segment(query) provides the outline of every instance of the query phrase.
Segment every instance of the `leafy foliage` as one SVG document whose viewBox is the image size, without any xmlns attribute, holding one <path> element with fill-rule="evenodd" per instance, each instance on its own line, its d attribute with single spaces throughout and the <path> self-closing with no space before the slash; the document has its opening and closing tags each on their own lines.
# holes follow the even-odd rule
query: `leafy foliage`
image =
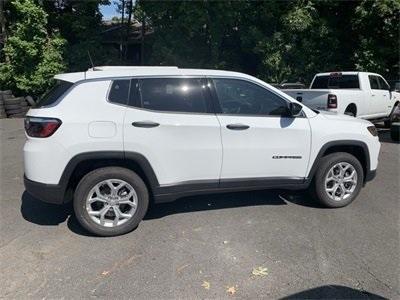
<svg viewBox="0 0 400 300">
<path fill-rule="evenodd" d="M 6 62 L 0 64 L 0 79 L 1 85 L 12 89 L 17 92 L 30 93 L 44 92 L 54 74 L 61 72 L 65 69 L 62 53 L 65 41 L 57 32 L 50 33 L 46 30 L 47 20 L 47 15 L 42 8 L 32 0 L 15 0 L 11 2 L 11 8 L 15 21 L 11 28 L 11 33 L 4 50 Z"/>
<path fill-rule="evenodd" d="M 44 6 L 49 15 L 49 29 L 54 28 L 59 28 L 61 36 L 65 38 L 67 42 L 64 58 L 69 71 L 81 71 L 91 67 L 90 61 L 88 55 L 88 51 L 91 55 L 96 65 L 119 63 L 118 58 L 118 51 L 102 44 L 101 36 L 102 26 L 102 16 L 99 10 L 99 5 L 110 3 L 106 0 L 78 1 L 68 0 L 44 1 Z"/>
<path fill-rule="evenodd" d="M 137 4 L 144 13 L 154 29 L 154 34 L 147 42 L 147 64 L 175 65 L 186 67 L 199 67 L 232 69 L 249 73 L 271 82 L 292 81 L 309 81 L 316 72 L 355 69 L 379 72 L 390 79 L 398 76 L 398 45 L 399 35 L 398 26 L 400 1 L 396 0 L 335 1 L 327 0 L 321 1 L 301 0 L 288 2 L 284 1 L 149 1 L 139 0 Z"/>
<path fill-rule="evenodd" d="M 324 0 L 262 1 L 194 1 L 96 0 L 85 1 L 69 0 L 14 0 L 6 2 L 9 7 L 7 43 L 0 56 L 4 60 L 0 67 L 0 82 L 3 86 L 20 92 L 38 94 L 46 88 L 52 75 L 64 70 L 79 71 L 90 68 L 89 51 L 96 65 L 133 64 L 126 59 L 127 47 L 122 52 L 117 48 L 105 44 L 102 36 L 103 26 L 99 6 L 117 2 L 121 13 L 124 6 L 124 24 L 129 24 L 130 16 L 139 21 L 143 21 L 152 28 L 153 34 L 145 36 L 143 48 L 137 40 L 137 51 L 143 49 L 144 62 L 151 65 L 174 65 L 185 67 L 229 69 L 249 73 L 270 82 L 295 81 L 309 82 L 316 72 L 354 69 L 380 73 L 390 80 L 399 77 L 399 30 L 400 0 L 362 0 L 346 1 Z M 128 41 L 129 25 L 127 25 L 126 36 L 114 39 Z M 114 24 L 118 24 L 122 19 L 114 18 Z M 129 3 L 135 3 L 133 8 Z"/>
<path fill-rule="evenodd" d="M 399 70 L 399 33 L 400 11 L 400 1 L 396 0 L 369 1 L 365 0 L 356 8 L 353 24 L 353 29 L 360 33 L 358 40 L 359 42 L 354 54 L 355 63 L 358 70 L 372 70 L 384 74 L 389 73 L 393 70 Z"/>
</svg>

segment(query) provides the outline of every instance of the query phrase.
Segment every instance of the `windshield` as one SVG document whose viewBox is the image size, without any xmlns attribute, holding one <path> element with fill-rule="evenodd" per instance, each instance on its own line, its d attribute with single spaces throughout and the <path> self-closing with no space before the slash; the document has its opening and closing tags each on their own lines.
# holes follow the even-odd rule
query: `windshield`
<svg viewBox="0 0 400 300">
<path fill-rule="evenodd" d="M 317 76 L 312 84 L 311 89 L 330 89 L 328 88 L 337 89 L 357 89 L 360 87 L 359 82 L 358 75 L 320 75 L 322 76 Z"/>
<path fill-rule="evenodd" d="M 51 105 L 55 103 L 73 84 L 73 83 L 65 81 L 57 80 L 53 86 L 46 92 L 43 95 L 37 102 L 35 106 L 37 108 L 38 108 Z"/>
</svg>

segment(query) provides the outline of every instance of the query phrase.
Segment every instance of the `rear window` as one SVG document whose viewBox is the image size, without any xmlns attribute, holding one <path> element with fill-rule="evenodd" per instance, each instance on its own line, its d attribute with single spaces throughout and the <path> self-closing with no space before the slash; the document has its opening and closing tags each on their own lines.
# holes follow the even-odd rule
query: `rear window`
<svg viewBox="0 0 400 300">
<path fill-rule="evenodd" d="M 311 89 L 326 89 L 330 88 L 339 89 L 357 89 L 360 87 L 359 82 L 358 75 L 337 75 L 333 76 L 329 75 L 323 75 L 321 76 L 317 76 L 314 81 L 311 87 Z"/>
<path fill-rule="evenodd" d="M 45 93 L 43 95 L 37 102 L 35 106 L 35 107 L 40 108 L 40 107 L 49 106 L 53 104 L 71 87 L 72 87 L 73 83 L 65 81 L 57 80 L 53 86 Z"/>
</svg>

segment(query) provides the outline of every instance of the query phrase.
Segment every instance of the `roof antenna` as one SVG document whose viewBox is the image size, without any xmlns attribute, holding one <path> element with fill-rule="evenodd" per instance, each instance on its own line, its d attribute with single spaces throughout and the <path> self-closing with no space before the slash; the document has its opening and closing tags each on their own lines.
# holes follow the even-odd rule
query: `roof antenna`
<svg viewBox="0 0 400 300">
<path fill-rule="evenodd" d="M 92 66 L 93 71 L 95 71 L 95 67 L 91 56 L 89 50 L 87 50 L 87 52 L 90 62 Z"/>
</svg>

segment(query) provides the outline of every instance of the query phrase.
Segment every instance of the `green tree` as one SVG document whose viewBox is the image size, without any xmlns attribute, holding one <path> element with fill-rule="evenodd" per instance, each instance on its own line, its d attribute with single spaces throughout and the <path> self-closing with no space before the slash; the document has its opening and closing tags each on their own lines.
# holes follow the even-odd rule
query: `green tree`
<svg viewBox="0 0 400 300">
<path fill-rule="evenodd" d="M 17 93 L 39 94 L 46 90 L 51 82 L 52 77 L 66 68 L 62 57 L 62 53 L 65 42 L 55 30 L 49 33 L 46 29 L 47 21 L 47 15 L 42 8 L 32 0 L 15 0 L 10 3 L 10 7 L 14 22 L 11 26 L 9 35 L 4 50 L 6 61 L 0 64 L 0 82 L 2 87 L 11 89 Z"/>
<path fill-rule="evenodd" d="M 64 58 L 69 71 L 81 71 L 91 67 L 90 61 L 88 55 L 88 51 L 96 65 L 105 65 L 109 64 L 120 63 L 118 56 L 118 50 L 103 44 L 101 34 L 103 30 L 102 21 L 102 16 L 99 9 L 99 5 L 108 4 L 109 0 L 73 1 L 75 0 L 54 0 L 43 2 L 44 9 L 49 15 L 49 20 L 48 29 L 59 28 L 61 36 L 67 41 Z"/>
<path fill-rule="evenodd" d="M 364 0 L 356 8 L 354 16 L 352 21 L 353 25 L 353 30 L 358 33 L 356 47 L 354 53 L 354 59 L 355 65 L 358 70 L 365 70 L 379 73 L 390 79 L 399 79 L 399 44 L 400 0 L 391 0 L 369 1 Z"/>
<path fill-rule="evenodd" d="M 346 1 L 324 0 L 264 1 L 152 1 L 137 0 L 136 5 L 145 13 L 147 22 L 153 27 L 154 34 L 146 40 L 146 62 L 150 64 L 173 65 L 184 67 L 198 67 L 231 69 L 250 73 L 271 82 L 291 81 L 298 80 L 309 82 L 316 72 L 355 69 L 379 72 L 388 77 L 397 77 L 399 59 L 399 0 L 362 0 Z"/>
</svg>

